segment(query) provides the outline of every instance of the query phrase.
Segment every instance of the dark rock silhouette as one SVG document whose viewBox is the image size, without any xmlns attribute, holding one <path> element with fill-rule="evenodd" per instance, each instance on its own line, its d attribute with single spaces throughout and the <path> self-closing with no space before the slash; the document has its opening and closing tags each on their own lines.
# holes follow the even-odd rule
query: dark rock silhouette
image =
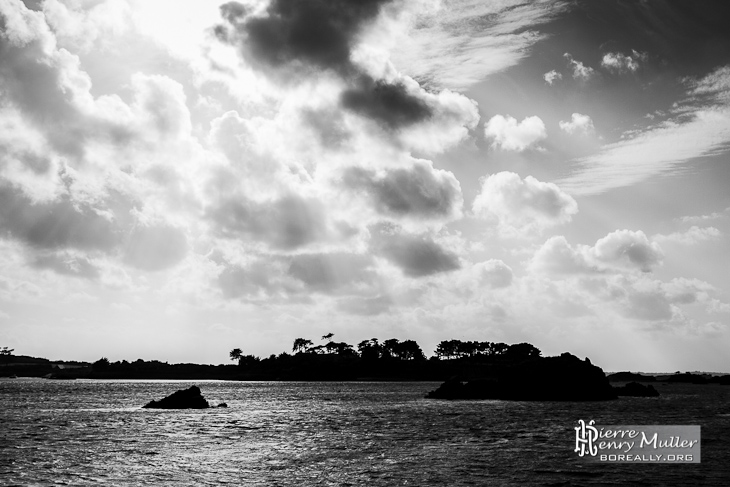
<svg viewBox="0 0 730 487">
<path fill-rule="evenodd" d="M 713 376 L 708 382 L 721 384 L 722 385 L 730 385 L 730 375 L 722 375 L 720 376 Z"/>
<path fill-rule="evenodd" d="M 428 393 L 427 398 L 444 399 L 496 399 L 538 401 L 587 401 L 616 399 L 616 395 L 601 368 L 591 364 L 589 360 L 583 361 L 567 352 L 560 356 L 552 357 L 536 358 L 516 364 L 508 365 L 495 371 L 492 377 L 474 380 L 464 383 L 455 378 L 448 380 L 436 390 Z"/>
<path fill-rule="evenodd" d="M 217 405 L 218 408 L 228 408 L 228 407 L 227 403 L 224 402 Z"/>
<path fill-rule="evenodd" d="M 643 385 L 637 382 L 631 382 L 621 387 L 613 387 L 615 393 L 619 396 L 644 397 L 656 397 L 660 395 L 658 391 L 651 385 Z"/>
<path fill-rule="evenodd" d="M 656 377 L 652 375 L 644 375 L 639 373 L 625 372 L 618 372 L 607 376 L 609 381 L 614 382 L 627 382 L 631 381 L 638 382 L 656 382 Z"/>
<path fill-rule="evenodd" d="M 205 409 L 210 407 L 209 403 L 203 397 L 200 390 L 197 386 L 191 386 L 190 388 L 177 391 L 170 395 L 158 401 L 154 400 L 142 407 L 144 408 L 169 409 Z"/>
<path fill-rule="evenodd" d="M 690 372 L 680 373 L 678 372 L 666 378 L 667 382 L 680 383 L 702 384 L 706 384 L 708 382 L 707 378 L 702 375 L 691 373 Z"/>
</svg>

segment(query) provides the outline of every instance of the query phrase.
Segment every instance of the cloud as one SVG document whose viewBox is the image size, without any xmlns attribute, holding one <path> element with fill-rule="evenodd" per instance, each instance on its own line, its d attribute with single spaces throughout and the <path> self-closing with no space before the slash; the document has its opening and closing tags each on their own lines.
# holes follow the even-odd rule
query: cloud
<svg viewBox="0 0 730 487">
<path fill-rule="evenodd" d="M 518 123 L 516 119 L 510 116 L 494 115 L 485 125 L 485 137 L 488 139 L 493 139 L 492 147 L 499 148 L 505 150 L 522 151 L 539 141 L 547 137 L 545 126 L 542 120 L 536 116 L 527 117 Z"/>
<path fill-rule="evenodd" d="M 56 249 L 71 248 L 83 250 L 112 250 L 120 239 L 120 229 L 116 223 L 102 212 L 107 208 L 97 208 L 87 205 L 75 204 L 68 195 L 63 195 L 56 201 L 35 203 L 20 191 L 0 184 L 0 231 L 10 236 L 23 241 L 33 247 L 41 249 Z"/>
<path fill-rule="evenodd" d="M 383 227 L 373 237 L 371 245 L 374 251 L 401 269 L 404 275 L 415 278 L 456 270 L 461 267 L 458 255 L 451 251 L 444 248 L 427 235 L 415 235 L 402 233 L 394 227 Z"/>
<path fill-rule="evenodd" d="M 559 121 L 559 128 L 569 134 L 581 134 L 586 135 L 591 134 L 595 131 L 593 122 L 590 116 L 577 113 L 573 113 L 570 121 Z"/>
<path fill-rule="evenodd" d="M 581 245 L 571 246 L 564 236 L 554 236 L 547 240 L 535 253 L 530 263 L 530 269 L 543 273 L 560 275 L 577 274 L 618 273 L 625 271 L 632 271 L 649 272 L 662 263 L 663 252 L 657 243 L 650 241 L 642 231 L 617 230 L 600 239 L 592 246 Z"/>
<path fill-rule="evenodd" d="M 572 197 L 562 191 L 554 184 L 539 181 L 531 176 L 521 179 L 519 175 L 511 172 L 501 172 L 490 176 L 483 180 L 481 190 L 473 202 L 472 209 L 476 216 L 497 221 L 502 231 L 508 234 L 525 233 L 542 230 L 547 227 L 569 222 L 578 210 L 578 205 Z"/>
<path fill-rule="evenodd" d="M 266 74 L 284 83 L 291 83 L 293 79 L 312 76 L 321 71 L 330 71 L 344 80 L 348 85 L 340 95 L 340 107 L 376 122 L 391 130 L 409 126 L 430 119 L 433 114 L 433 108 L 424 97 L 425 93 L 397 76 L 374 76 L 361 66 L 352 62 L 352 55 L 363 29 L 374 22 L 388 0 L 365 2 L 348 1 L 326 2 L 307 0 L 292 3 L 281 0 L 274 0 L 268 4 L 265 12 L 252 12 L 244 6 L 231 1 L 221 6 L 221 13 L 227 24 L 218 27 L 219 38 L 238 45 L 244 58 L 255 67 L 263 69 Z"/>
<path fill-rule="evenodd" d="M 701 227 L 693 226 L 685 232 L 676 232 L 669 234 L 660 234 L 654 235 L 653 239 L 659 242 L 670 242 L 685 245 L 693 245 L 705 241 L 721 237 L 721 233 L 716 227 Z"/>
<path fill-rule="evenodd" d="M 479 276 L 480 282 L 493 289 L 505 288 L 511 285 L 513 280 L 513 272 L 511 268 L 502 261 L 497 259 L 492 259 L 475 265 L 479 271 Z"/>
<path fill-rule="evenodd" d="M 279 250 L 292 250 L 337 237 L 339 228 L 333 228 L 328 220 L 326 208 L 318 199 L 305 197 L 295 194 L 291 194 L 282 197 L 260 202 L 241 197 L 232 196 L 225 198 L 211 206 L 207 211 L 207 215 L 210 220 L 213 232 L 222 237 L 260 242 Z"/>
<path fill-rule="evenodd" d="M 576 160 L 571 175 L 558 181 L 562 187 L 577 195 L 599 194 L 614 188 L 633 185 L 655 175 L 675 173 L 678 167 L 697 157 L 724 153 L 730 140 L 730 67 L 721 67 L 701 79 L 687 82 L 690 88 L 686 99 L 676 107 L 673 118 L 638 132 L 627 133 L 623 140 L 603 146 L 598 154 Z"/>
<path fill-rule="evenodd" d="M 630 269 L 637 268 L 644 272 L 648 272 L 661 263 L 662 257 L 662 252 L 658 244 L 650 241 L 642 231 L 617 230 L 598 240 L 592 250 L 592 254 L 596 261 L 608 265 Z"/>
<path fill-rule="evenodd" d="M 543 75 L 543 77 L 547 84 L 552 85 L 557 80 L 561 80 L 563 75 L 555 70 L 551 70 Z"/>
<path fill-rule="evenodd" d="M 305 284 L 307 291 L 316 291 L 330 293 L 341 291 L 345 288 L 349 288 L 349 292 L 354 292 L 353 286 L 368 286 L 378 278 L 373 268 L 374 264 L 371 255 L 340 252 L 335 253 L 317 254 L 304 254 L 293 256 L 287 273 Z"/>
<path fill-rule="evenodd" d="M 88 279 L 97 279 L 100 275 L 99 269 L 86 257 L 65 252 L 66 253 L 42 253 L 34 257 L 31 263 L 32 267 L 51 270 L 59 274 L 85 278 Z"/>
<path fill-rule="evenodd" d="M 696 215 L 684 216 L 678 219 L 684 223 L 701 223 L 722 218 L 730 214 L 730 208 L 726 208 L 725 210 L 718 212 L 713 212 L 709 214 L 703 215 Z"/>
<path fill-rule="evenodd" d="M 657 174 L 674 172 L 676 167 L 698 157 L 718 151 L 724 151 L 724 146 L 730 138 L 730 109 L 726 108 L 699 110 L 690 115 L 688 122 L 668 121 L 621 141 L 603 146 L 599 153 L 576 161 L 571 175 L 558 181 L 561 186 L 573 194 L 579 195 L 600 194 L 615 188 L 634 185 Z"/>
<path fill-rule="evenodd" d="M 389 51 L 396 65 L 426 85 L 465 90 L 489 76 L 515 65 L 529 55 L 532 46 L 546 37 L 538 31 L 541 25 L 552 20 L 569 7 L 569 2 L 533 2 L 527 3 L 516 0 L 497 2 L 485 2 L 474 0 L 457 0 L 448 2 L 411 2 L 400 16 L 396 18 L 390 31 L 378 33 L 384 48 Z"/>
<path fill-rule="evenodd" d="M 614 53 L 609 52 L 604 55 L 601 62 L 601 66 L 610 71 L 618 73 L 635 72 L 640 68 L 641 62 L 645 62 L 647 58 L 646 53 L 640 53 L 632 49 L 632 55 L 628 55 L 628 56 L 618 52 Z"/>
<path fill-rule="evenodd" d="M 362 76 L 353 86 L 342 93 L 341 102 L 343 107 L 380 123 L 389 129 L 396 129 L 400 127 L 405 127 L 429 119 L 432 115 L 431 107 L 420 97 L 412 95 L 404 83 L 390 83 L 380 80 L 375 80 L 367 76 Z"/>
<path fill-rule="evenodd" d="M 186 235 L 182 230 L 165 224 L 155 224 L 150 226 L 140 225 L 136 226 L 128 237 L 124 255 L 124 261 L 131 266 L 148 271 L 159 271 L 174 266 L 184 258 L 188 251 L 188 244 Z"/>
<path fill-rule="evenodd" d="M 415 161 L 412 167 L 389 169 L 378 171 L 356 167 L 345 169 L 342 182 L 348 187 L 365 193 L 379 214 L 387 216 L 448 220 L 460 217 L 463 201 L 460 184 L 453 174 L 448 171 L 434 169 L 429 161 Z"/>
<path fill-rule="evenodd" d="M 368 316 L 373 316 L 385 313 L 391 310 L 394 304 L 393 300 L 390 296 L 384 295 L 379 295 L 372 297 L 362 297 L 356 296 L 340 298 L 337 302 L 337 309 L 353 315 Z"/>
<path fill-rule="evenodd" d="M 353 67 L 350 61 L 350 55 L 361 29 L 379 15 L 382 6 L 392 0 L 377 0 L 366 2 L 342 0 L 334 2 L 322 2 L 311 0 L 303 0 L 293 3 L 282 0 L 272 0 L 267 6 L 265 12 L 258 12 L 237 2 L 230 2 L 220 6 L 222 15 L 233 29 L 228 35 L 239 35 L 246 40 L 240 44 L 248 61 L 275 67 L 302 64 L 348 73 Z M 223 36 L 225 31 L 220 27 L 218 33 Z"/>
<path fill-rule="evenodd" d="M 562 56 L 567 59 L 570 67 L 572 68 L 572 77 L 577 80 L 585 82 L 588 81 L 596 75 L 595 70 L 574 59 L 570 53 L 566 53 Z"/>
</svg>

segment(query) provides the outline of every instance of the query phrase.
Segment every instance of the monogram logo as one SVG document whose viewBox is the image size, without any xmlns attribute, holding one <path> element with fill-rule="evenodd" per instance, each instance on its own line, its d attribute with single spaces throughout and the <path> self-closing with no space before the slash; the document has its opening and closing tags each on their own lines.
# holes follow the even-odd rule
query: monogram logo
<svg viewBox="0 0 730 487">
<path fill-rule="evenodd" d="M 574 428 L 576 432 L 576 445 L 574 451 L 578 453 L 580 457 L 582 457 L 587 454 L 594 456 L 599 452 L 595 443 L 599 436 L 597 428 L 594 427 L 595 421 L 591 420 L 587 425 L 583 420 L 578 420 L 579 425 Z"/>
</svg>

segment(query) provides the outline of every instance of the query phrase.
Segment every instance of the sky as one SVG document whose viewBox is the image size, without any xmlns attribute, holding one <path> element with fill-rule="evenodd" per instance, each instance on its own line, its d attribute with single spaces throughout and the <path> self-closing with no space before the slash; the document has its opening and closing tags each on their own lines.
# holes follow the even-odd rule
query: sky
<svg viewBox="0 0 730 487">
<path fill-rule="evenodd" d="M 229 2 L 162 0 L 3 0 L 0 4 L 0 344 L 22 354 L 69 360 L 154 360 L 224 364 L 232 347 L 260 357 L 290 351 L 295 337 L 319 342 L 325 333 L 352 344 L 375 337 L 417 340 L 428 356 L 442 339 L 532 343 L 549 356 L 568 351 L 609 370 L 730 372 L 730 6 L 725 1 L 657 0 L 650 2 L 419 0 L 284 0 Z"/>
</svg>

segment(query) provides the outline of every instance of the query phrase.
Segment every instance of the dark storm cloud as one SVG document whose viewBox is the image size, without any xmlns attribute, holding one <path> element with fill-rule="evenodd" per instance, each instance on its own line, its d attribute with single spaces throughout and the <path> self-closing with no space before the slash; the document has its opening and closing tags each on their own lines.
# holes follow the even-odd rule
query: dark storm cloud
<svg viewBox="0 0 730 487">
<path fill-rule="evenodd" d="M 51 270 L 59 274 L 92 279 L 98 278 L 100 274 L 98 268 L 90 261 L 84 257 L 68 255 L 60 253 L 47 253 L 36 256 L 32 261 L 31 266 L 38 268 Z"/>
<path fill-rule="evenodd" d="M 409 93 L 405 85 L 398 83 L 390 83 L 380 80 L 375 80 L 366 75 L 362 75 L 352 87 L 341 94 L 341 102 L 343 107 L 360 115 L 371 119 L 391 129 L 411 125 L 430 118 L 432 114 L 432 110 L 424 100 Z"/>
<path fill-rule="evenodd" d="M 433 110 L 416 94 L 410 93 L 406 86 L 397 81 L 392 83 L 374 79 L 352 63 L 350 56 L 358 35 L 364 26 L 376 19 L 382 6 L 393 0 L 272 0 L 264 15 L 250 15 L 246 8 L 234 2 L 221 5 L 221 13 L 233 34 L 224 26 L 216 27 L 216 33 L 223 41 L 240 43 L 244 57 L 254 66 L 273 74 L 271 69 L 287 68 L 301 74 L 309 70 L 330 70 L 339 74 L 350 86 L 341 96 L 341 106 L 388 128 L 393 129 L 413 124 L 429 118 Z M 291 81 L 290 71 L 279 79 Z"/>
<path fill-rule="evenodd" d="M 264 16 L 252 16 L 244 18 L 248 12 L 245 7 L 235 2 L 226 3 L 220 7 L 222 16 L 244 36 L 244 49 L 249 52 L 254 61 L 276 67 L 295 62 L 299 62 L 320 68 L 330 68 L 342 73 L 348 73 L 352 68 L 349 57 L 353 42 L 363 26 L 376 18 L 382 5 L 392 0 L 273 0 L 269 5 Z"/>
<path fill-rule="evenodd" d="M 443 272 L 455 270 L 460 268 L 459 258 L 456 254 L 443 248 L 429 236 L 404 234 L 398 232 L 397 228 L 390 226 L 385 226 L 374 230 L 372 246 L 374 251 L 396 265 L 409 277 L 421 277 Z"/>
<path fill-rule="evenodd" d="M 297 195 L 289 195 L 269 202 L 259 203 L 243 198 L 225 200 L 208 212 L 208 216 L 215 224 L 214 230 L 221 236 L 232 238 L 246 237 L 265 242 L 276 248 L 288 250 L 296 248 L 321 239 L 326 236 L 327 232 L 325 211 L 323 205 L 317 200 L 304 198 Z"/>
<path fill-rule="evenodd" d="M 367 283 L 375 279 L 375 272 L 370 268 L 373 259 L 368 255 L 339 252 L 340 253 L 312 254 L 297 255 L 292 258 L 288 271 L 289 275 L 301 281 L 311 290 L 331 293 L 356 283 Z"/>
<path fill-rule="evenodd" d="M 462 201 L 460 185 L 453 175 L 445 171 L 436 171 L 427 163 L 418 162 L 411 167 L 387 170 L 383 175 L 378 175 L 375 171 L 356 167 L 347 169 L 344 173 L 343 181 L 348 187 L 365 192 L 373 202 L 379 213 L 398 216 L 414 216 L 424 218 L 441 218 L 451 216 L 458 212 Z"/>
</svg>

